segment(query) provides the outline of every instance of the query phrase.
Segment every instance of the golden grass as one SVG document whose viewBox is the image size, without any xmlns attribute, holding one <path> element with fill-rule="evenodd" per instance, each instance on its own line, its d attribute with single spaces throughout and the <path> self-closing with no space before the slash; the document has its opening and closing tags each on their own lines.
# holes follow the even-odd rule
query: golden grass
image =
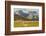
<svg viewBox="0 0 46 36">
<path fill-rule="evenodd" d="M 39 22 L 37 21 L 14 21 L 14 27 L 35 27 L 39 26 Z"/>
</svg>

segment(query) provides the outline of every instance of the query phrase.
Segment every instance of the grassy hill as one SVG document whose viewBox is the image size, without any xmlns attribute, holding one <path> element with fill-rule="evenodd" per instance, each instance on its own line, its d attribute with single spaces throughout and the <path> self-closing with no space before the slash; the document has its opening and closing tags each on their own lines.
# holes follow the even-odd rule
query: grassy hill
<svg viewBox="0 0 46 36">
<path fill-rule="evenodd" d="M 15 15 L 14 18 L 14 20 L 19 20 L 30 21 L 39 21 L 36 19 L 28 19 L 28 18 L 17 15 Z"/>
<path fill-rule="evenodd" d="M 28 19 L 20 16 L 18 15 L 17 14 L 14 18 L 14 27 L 35 27 L 39 26 L 39 21 L 37 20 L 32 21 L 32 19 Z"/>
</svg>

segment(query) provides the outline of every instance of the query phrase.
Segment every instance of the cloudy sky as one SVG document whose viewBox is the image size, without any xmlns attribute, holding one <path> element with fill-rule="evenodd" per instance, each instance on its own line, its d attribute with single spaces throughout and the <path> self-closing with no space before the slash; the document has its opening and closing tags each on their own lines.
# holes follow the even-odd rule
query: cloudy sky
<svg viewBox="0 0 46 36">
<path fill-rule="evenodd" d="M 21 10 L 25 13 L 29 13 L 29 11 L 37 11 L 35 12 L 39 13 L 39 10 L 38 9 L 34 9 L 24 8 L 14 8 L 14 10 L 15 12 Z"/>
</svg>

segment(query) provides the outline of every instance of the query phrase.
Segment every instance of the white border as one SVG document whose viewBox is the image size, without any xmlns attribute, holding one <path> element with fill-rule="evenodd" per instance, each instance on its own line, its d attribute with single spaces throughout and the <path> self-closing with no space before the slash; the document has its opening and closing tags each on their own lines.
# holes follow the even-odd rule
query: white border
<svg viewBox="0 0 46 36">
<path fill-rule="evenodd" d="M 42 7 L 40 6 L 24 6 L 20 5 L 22 6 L 18 5 L 11 5 L 11 31 L 22 31 L 33 30 L 42 30 Z M 26 8 L 37 9 L 38 7 L 39 11 L 39 27 L 18 27 L 14 28 L 14 8 Z"/>
</svg>

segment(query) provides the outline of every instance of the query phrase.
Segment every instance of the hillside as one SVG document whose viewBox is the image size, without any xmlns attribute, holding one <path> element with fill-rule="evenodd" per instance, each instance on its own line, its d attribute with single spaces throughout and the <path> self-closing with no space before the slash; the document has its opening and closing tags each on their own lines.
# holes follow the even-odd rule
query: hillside
<svg viewBox="0 0 46 36">
<path fill-rule="evenodd" d="M 28 19 L 25 17 L 20 16 L 16 14 L 14 17 L 14 20 L 19 20 L 30 21 L 36 21 L 34 20 L 39 21 L 36 19 Z"/>
</svg>

